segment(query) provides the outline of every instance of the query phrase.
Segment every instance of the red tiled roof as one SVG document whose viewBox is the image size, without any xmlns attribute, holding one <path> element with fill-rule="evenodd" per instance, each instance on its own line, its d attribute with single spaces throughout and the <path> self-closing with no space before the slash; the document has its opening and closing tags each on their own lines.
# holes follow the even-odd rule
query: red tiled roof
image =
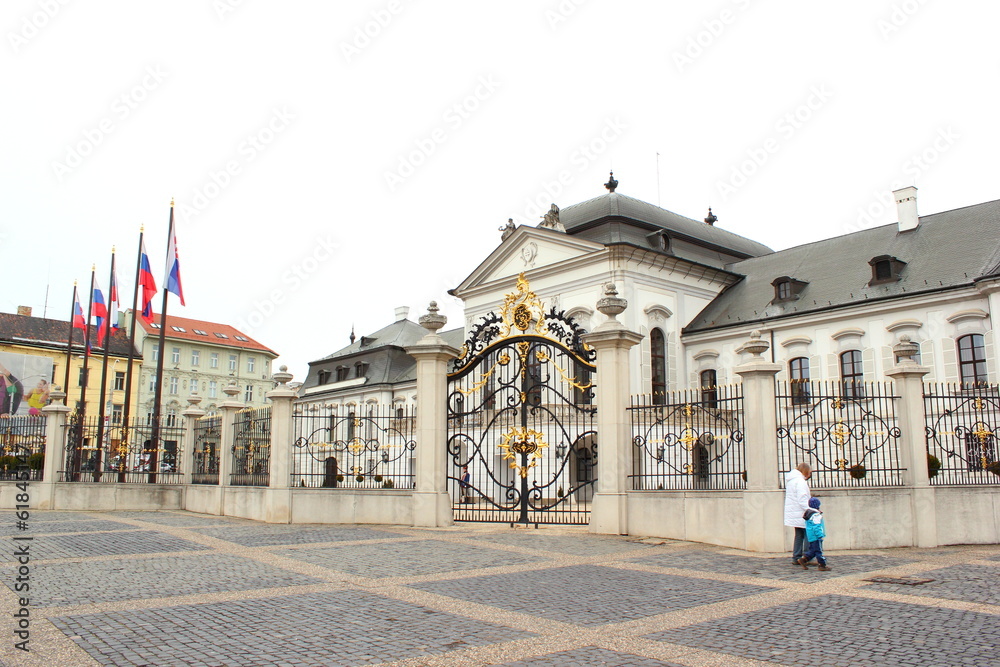
<svg viewBox="0 0 1000 667">
<path fill-rule="evenodd" d="M 278 356 L 277 353 L 233 327 L 228 325 L 168 315 L 165 337 L 175 339 L 240 348 L 265 352 Z M 159 335 L 159 329 L 147 325 L 140 317 L 136 323 L 150 335 Z M 161 320 L 161 314 L 154 314 L 154 322 L 159 324 Z M 176 326 L 184 331 L 174 330 Z M 246 340 L 240 340 L 237 336 L 241 337 Z M 200 331 L 205 333 L 195 333 Z"/>
<path fill-rule="evenodd" d="M 0 312 L 0 341 L 50 349 L 65 348 L 69 333 L 69 322 Z M 128 332 L 124 328 L 111 335 L 109 350 L 109 355 L 128 357 Z M 82 350 L 84 342 L 83 331 L 73 330 L 73 347 Z M 92 352 L 104 351 L 97 344 L 97 333 L 96 326 L 92 324 L 90 328 Z M 134 358 L 141 359 L 141 353 L 135 352 Z"/>
</svg>

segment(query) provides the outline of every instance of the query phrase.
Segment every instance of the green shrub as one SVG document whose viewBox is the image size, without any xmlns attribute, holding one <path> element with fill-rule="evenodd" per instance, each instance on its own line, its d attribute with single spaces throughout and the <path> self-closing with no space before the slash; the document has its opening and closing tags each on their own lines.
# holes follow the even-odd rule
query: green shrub
<svg viewBox="0 0 1000 667">
<path fill-rule="evenodd" d="M 383 480 L 383 476 L 381 475 L 376 475 L 372 478 L 376 482 L 382 482 Z"/>
<path fill-rule="evenodd" d="M 848 469 L 850 476 L 854 479 L 861 479 L 865 477 L 867 473 L 866 469 L 863 465 L 857 464 Z"/>
<path fill-rule="evenodd" d="M 995 461 L 990 463 L 986 466 L 986 470 L 995 475 L 1000 476 L 1000 461 Z"/>
<path fill-rule="evenodd" d="M 928 478 L 934 478 L 939 472 L 942 466 L 940 459 L 932 454 L 927 454 Z"/>
<path fill-rule="evenodd" d="M 385 488 L 389 489 L 394 488 L 394 483 L 392 479 L 385 479 L 383 483 L 382 482 L 382 487 Z"/>
<path fill-rule="evenodd" d="M 364 475 L 360 475 L 360 474 L 355 477 L 356 481 L 360 483 L 364 481 Z"/>
<path fill-rule="evenodd" d="M 44 459 L 46 454 L 39 452 L 31 455 L 28 460 L 28 464 L 31 470 L 39 470 L 43 469 L 44 465 Z"/>
<path fill-rule="evenodd" d="M 339 473 L 336 477 L 337 482 L 343 482 L 345 479 L 344 475 L 340 474 Z"/>
<path fill-rule="evenodd" d="M 20 466 L 20 461 L 17 457 L 9 455 L 4 456 L 0 457 L 0 469 L 7 470 L 16 470 L 19 464 Z"/>
</svg>

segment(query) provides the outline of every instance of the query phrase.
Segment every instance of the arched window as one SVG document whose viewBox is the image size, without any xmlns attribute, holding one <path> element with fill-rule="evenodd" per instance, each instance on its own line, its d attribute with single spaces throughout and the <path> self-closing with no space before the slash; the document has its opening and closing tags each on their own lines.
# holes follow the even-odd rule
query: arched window
<svg viewBox="0 0 1000 667">
<path fill-rule="evenodd" d="M 987 373 L 984 339 L 983 334 L 969 334 L 958 339 L 959 360 L 961 381 L 963 385 L 971 388 L 985 384 L 988 380 Z"/>
<path fill-rule="evenodd" d="M 844 396 L 853 397 L 864 397 L 862 355 L 860 350 L 849 350 L 844 352 L 840 356 L 840 365 Z"/>
<path fill-rule="evenodd" d="M 701 400 L 703 407 L 709 408 L 713 408 L 717 407 L 717 374 L 715 369 L 708 369 L 700 372 Z"/>
<path fill-rule="evenodd" d="M 651 355 L 651 387 L 653 399 L 653 403 L 663 405 L 665 401 L 667 368 L 666 363 L 666 355 L 665 336 L 660 328 L 654 328 L 650 333 Z"/>
<path fill-rule="evenodd" d="M 793 404 L 804 404 L 810 402 L 809 385 L 810 376 L 809 359 L 805 357 L 799 357 L 789 360 L 789 369 L 790 387 Z"/>
</svg>

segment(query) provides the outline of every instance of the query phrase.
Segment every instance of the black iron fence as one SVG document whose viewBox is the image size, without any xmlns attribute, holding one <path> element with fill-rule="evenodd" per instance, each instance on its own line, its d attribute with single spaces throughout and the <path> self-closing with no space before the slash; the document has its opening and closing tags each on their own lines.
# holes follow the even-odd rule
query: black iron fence
<svg viewBox="0 0 1000 667">
<path fill-rule="evenodd" d="M 42 416 L 20 415 L 0 415 L 0 481 L 11 480 L 41 480 L 45 453 L 46 435 L 46 418 Z"/>
<path fill-rule="evenodd" d="M 191 483 L 200 484 L 219 485 L 219 470 L 220 442 L 222 421 L 220 416 L 203 416 L 197 420 L 194 431 L 193 467 Z"/>
<path fill-rule="evenodd" d="M 718 489 L 745 489 L 745 463 L 743 433 L 743 398 L 739 384 L 691 390 L 674 391 L 654 397 L 649 395 L 633 396 L 629 409 L 633 443 L 632 488 L 637 490 Z"/>
<path fill-rule="evenodd" d="M 102 424 L 97 416 L 82 418 L 73 412 L 67 425 L 66 457 L 61 476 L 62 481 L 80 481 L 114 483 L 180 483 L 181 447 L 184 435 L 184 428 L 172 418 L 162 418 L 158 428 L 149 417 L 133 419 L 127 423 L 112 423 L 106 418 Z"/>
<path fill-rule="evenodd" d="M 1000 462 L 997 439 L 1000 434 L 1000 388 L 996 385 L 928 384 L 924 385 L 924 403 L 929 472 L 932 485 L 975 485 L 1000 484 Z"/>
<path fill-rule="evenodd" d="M 292 486 L 348 489 L 412 489 L 414 485 L 413 457 L 415 448 L 415 411 L 410 407 L 396 407 L 385 405 L 364 405 L 353 407 L 296 406 L 293 415 L 293 441 Z"/>
<path fill-rule="evenodd" d="M 780 471 L 787 471 L 801 463 L 808 463 L 813 470 L 810 488 L 893 486 L 902 484 L 899 462 L 899 444 L 900 430 L 897 425 L 892 383 L 867 382 L 863 383 L 822 382 L 794 383 L 778 382 L 776 388 L 777 427 L 779 464 Z M 783 487 L 783 475 L 779 475 Z"/>
<path fill-rule="evenodd" d="M 268 406 L 260 408 L 246 408 L 238 412 L 234 424 L 234 437 L 231 451 L 232 457 L 230 484 L 236 486 L 269 486 L 271 419 L 271 408 Z"/>
</svg>

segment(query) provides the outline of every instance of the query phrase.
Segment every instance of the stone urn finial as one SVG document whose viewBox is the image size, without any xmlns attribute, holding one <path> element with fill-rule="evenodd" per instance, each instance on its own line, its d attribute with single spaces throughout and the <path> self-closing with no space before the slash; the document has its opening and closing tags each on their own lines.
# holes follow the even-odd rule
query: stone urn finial
<svg viewBox="0 0 1000 667">
<path fill-rule="evenodd" d="M 919 350 L 919 344 L 912 342 L 908 335 L 904 335 L 899 338 L 899 343 L 893 346 L 894 353 L 899 360 L 897 364 L 901 366 L 908 365 L 916 365 L 915 357 Z"/>
<path fill-rule="evenodd" d="M 236 384 L 236 380 L 230 380 L 229 384 L 223 389 L 223 393 L 232 400 L 239 394 L 240 390 Z"/>
<path fill-rule="evenodd" d="M 755 330 L 750 333 L 750 340 L 745 343 L 736 350 L 740 353 L 747 353 L 752 354 L 751 361 L 759 360 L 763 360 L 761 355 L 771 347 L 769 342 L 761 339 L 760 331 Z"/>
<path fill-rule="evenodd" d="M 195 392 L 188 396 L 187 401 L 189 405 L 193 408 L 198 406 L 202 402 L 202 397 Z"/>
<path fill-rule="evenodd" d="M 279 388 L 286 388 L 285 385 L 293 378 L 293 374 L 289 373 L 287 365 L 281 365 L 278 372 L 277 372 L 272 375 L 272 379 L 279 385 Z"/>
<path fill-rule="evenodd" d="M 610 320 L 615 320 L 617 315 L 621 313 L 627 308 L 628 304 L 627 300 L 618 296 L 618 292 L 615 283 L 608 282 L 604 286 L 604 296 L 598 300 L 596 305 L 598 310 L 603 314 L 609 317 Z"/>
<path fill-rule="evenodd" d="M 62 387 L 58 385 L 52 385 L 49 392 L 49 397 L 53 403 L 59 403 L 66 397 L 66 393 L 62 389 Z"/>
<path fill-rule="evenodd" d="M 428 307 L 428 312 L 419 318 L 418 323 L 431 334 L 435 333 L 447 323 L 447 317 L 443 315 L 439 314 L 439 310 L 436 301 L 431 301 Z"/>
</svg>

